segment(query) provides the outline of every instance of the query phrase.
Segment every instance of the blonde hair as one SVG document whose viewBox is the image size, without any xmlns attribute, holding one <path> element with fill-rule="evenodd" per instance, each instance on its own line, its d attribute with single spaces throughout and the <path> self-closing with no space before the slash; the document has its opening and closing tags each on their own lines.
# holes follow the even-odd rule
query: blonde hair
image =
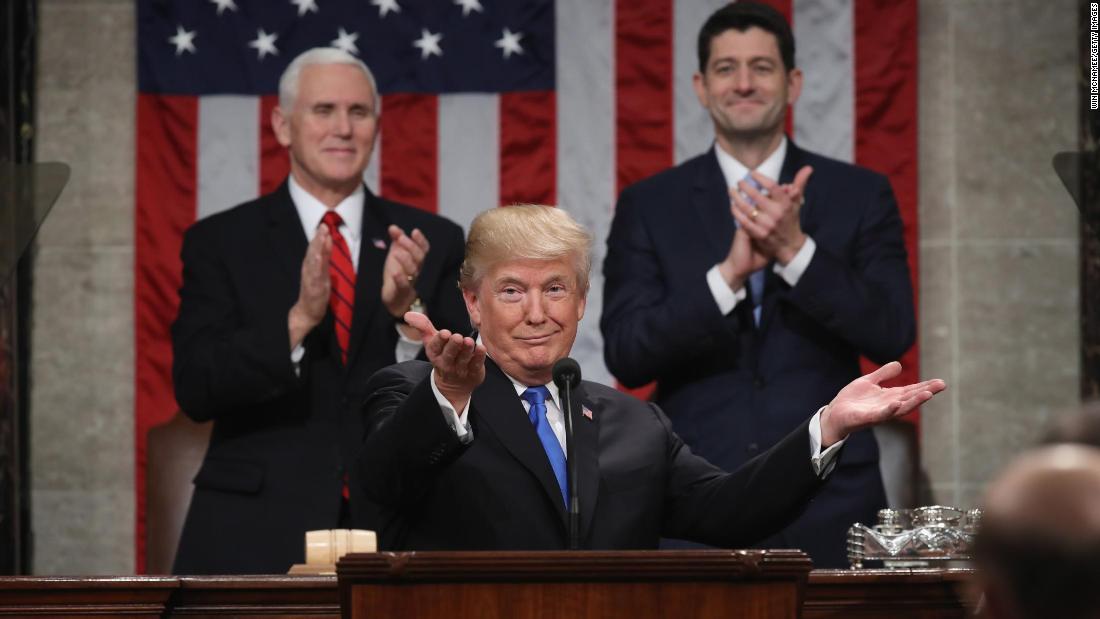
<svg viewBox="0 0 1100 619">
<path fill-rule="evenodd" d="M 573 257 L 579 289 L 587 292 L 591 265 L 590 248 L 593 236 L 564 210 L 551 206 L 526 204 L 489 209 L 479 214 L 472 223 L 466 244 L 465 259 L 460 270 L 460 287 L 472 291 L 479 283 L 489 266 L 506 259 L 556 260 L 569 256 Z"/>
</svg>

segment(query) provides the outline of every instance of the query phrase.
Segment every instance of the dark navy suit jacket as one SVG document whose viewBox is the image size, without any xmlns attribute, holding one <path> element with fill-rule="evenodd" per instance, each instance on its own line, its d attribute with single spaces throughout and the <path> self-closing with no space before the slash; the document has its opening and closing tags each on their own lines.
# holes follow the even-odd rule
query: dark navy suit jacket
<svg viewBox="0 0 1100 619">
<path fill-rule="evenodd" d="M 788 184 L 803 165 L 815 168 L 806 188 L 800 224 L 817 245 L 812 261 L 793 289 L 767 266 L 760 326 L 753 326 L 750 296 L 729 315 L 721 315 L 704 277 L 708 270 L 727 256 L 735 230 L 726 183 L 713 150 L 623 190 L 607 242 L 602 330 L 608 367 L 623 384 L 633 387 L 657 380 L 656 400 L 672 419 L 674 429 L 696 453 L 730 471 L 783 437 L 860 374 L 860 354 L 880 363 L 899 358 L 915 339 L 913 297 L 899 213 L 887 178 L 871 171 L 810 153 L 790 142 L 779 181 Z M 869 430 L 850 437 L 837 472 L 815 503 L 852 500 L 830 491 L 832 486 L 844 486 L 845 469 L 878 462 L 877 446 Z M 837 537 L 832 558 L 814 555 L 819 564 L 843 562 L 843 531 L 825 531 L 811 522 L 808 535 Z M 864 466 L 864 476 L 873 470 L 866 493 L 884 502 L 878 468 Z"/>
</svg>

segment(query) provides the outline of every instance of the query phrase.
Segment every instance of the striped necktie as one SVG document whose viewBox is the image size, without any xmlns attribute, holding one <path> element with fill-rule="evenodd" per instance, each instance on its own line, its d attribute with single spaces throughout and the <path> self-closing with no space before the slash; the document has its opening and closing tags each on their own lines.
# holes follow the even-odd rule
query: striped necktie
<svg viewBox="0 0 1100 619">
<path fill-rule="evenodd" d="M 333 249 L 330 256 L 329 269 L 331 287 L 329 305 L 334 317 L 334 324 L 336 339 L 340 350 L 342 362 L 346 365 L 352 322 L 355 293 L 355 270 L 347 242 L 339 231 L 339 227 L 344 221 L 334 210 L 328 210 L 321 220 L 329 228 L 333 241 Z"/>
</svg>

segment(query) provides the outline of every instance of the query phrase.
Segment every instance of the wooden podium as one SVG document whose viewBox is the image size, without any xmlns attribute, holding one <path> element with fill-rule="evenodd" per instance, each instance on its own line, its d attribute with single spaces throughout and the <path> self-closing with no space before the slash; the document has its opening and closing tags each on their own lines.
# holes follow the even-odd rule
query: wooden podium
<svg viewBox="0 0 1100 619">
<path fill-rule="evenodd" d="M 550 619 L 753 618 L 800 618 L 807 577 L 812 566 L 805 553 L 790 550 L 748 551 L 706 550 L 682 551 L 422 552 L 353 554 L 345 556 L 336 566 L 342 616 L 346 619 L 387 618 L 418 619 Z"/>
</svg>

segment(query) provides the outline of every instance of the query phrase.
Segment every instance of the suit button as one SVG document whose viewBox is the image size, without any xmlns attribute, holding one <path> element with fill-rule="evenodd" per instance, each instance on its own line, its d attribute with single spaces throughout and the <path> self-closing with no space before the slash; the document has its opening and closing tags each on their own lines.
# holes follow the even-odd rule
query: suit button
<svg viewBox="0 0 1100 619">
<path fill-rule="evenodd" d="M 750 455 L 754 455 L 759 452 L 759 448 L 758 444 L 754 442 L 749 444 L 746 449 L 747 453 Z"/>
</svg>

